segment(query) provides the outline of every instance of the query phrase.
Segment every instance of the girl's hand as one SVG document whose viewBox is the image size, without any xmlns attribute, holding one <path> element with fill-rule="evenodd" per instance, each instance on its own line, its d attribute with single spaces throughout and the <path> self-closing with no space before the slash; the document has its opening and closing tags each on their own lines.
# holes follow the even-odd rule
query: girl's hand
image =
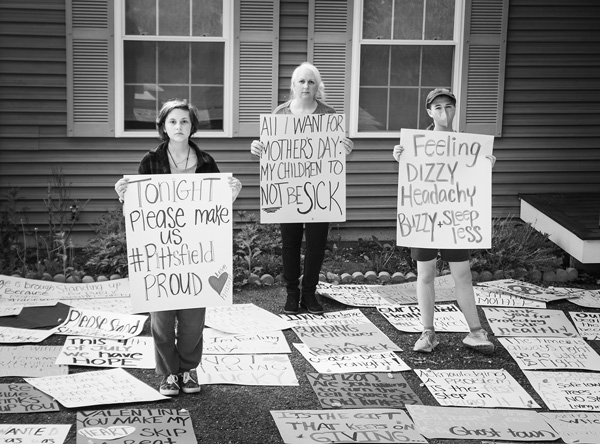
<svg viewBox="0 0 600 444">
<path fill-rule="evenodd" d="M 404 149 L 401 145 L 395 145 L 393 151 L 393 155 L 394 159 L 398 162 L 400 162 L 400 158 L 402 153 L 403 153 Z"/>
<path fill-rule="evenodd" d="M 346 155 L 348 155 L 352 152 L 354 143 L 353 142 L 352 140 L 347 137 L 344 137 L 341 141 L 341 142 L 344 146 Z"/>
<path fill-rule="evenodd" d="M 127 190 L 129 181 L 129 178 L 121 178 L 115 185 L 115 190 L 118 196 L 121 203 L 123 203 L 124 199 L 124 196 Z"/>
<path fill-rule="evenodd" d="M 496 157 L 492 155 L 487 155 L 486 158 L 490 160 L 492 167 L 493 168 L 495 164 L 496 160 Z"/>
<path fill-rule="evenodd" d="M 236 202 L 235 201 L 241 191 L 242 187 L 242 185 L 240 181 L 236 178 L 232 176 L 228 178 L 229 184 L 232 190 L 232 202 Z"/>
<path fill-rule="evenodd" d="M 250 150 L 252 154 L 260 158 L 262 153 L 264 149 L 264 144 L 259 140 L 253 140 L 251 144 Z"/>
</svg>

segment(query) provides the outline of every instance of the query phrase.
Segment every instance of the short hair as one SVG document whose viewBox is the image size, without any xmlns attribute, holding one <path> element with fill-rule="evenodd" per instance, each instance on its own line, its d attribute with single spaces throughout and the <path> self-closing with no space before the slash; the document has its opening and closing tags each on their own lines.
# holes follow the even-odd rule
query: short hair
<svg viewBox="0 0 600 444">
<path fill-rule="evenodd" d="M 315 77 L 318 87 L 317 92 L 315 98 L 325 101 L 326 94 L 325 93 L 325 86 L 322 80 L 319 70 L 312 64 L 308 62 L 304 62 L 297 67 L 296 67 L 292 74 L 291 78 L 290 91 L 291 92 L 290 99 L 295 99 L 294 83 L 298 76 L 300 69 L 307 68 L 312 71 Z"/>
<path fill-rule="evenodd" d="M 156 126 L 159 134 L 159 138 L 163 141 L 167 141 L 170 139 L 164 129 L 164 124 L 169 114 L 176 109 L 181 109 L 189 112 L 190 121 L 192 126 L 189 137 L 191 137 L 197 130 L 199 126 L 198 111 L 196 107 L 189 103 L 187 99 L 183 99 L 173 98 L 175 99 L 170 99 L 165 102 L 160 110 L 156 119 Z"/>
</svg>

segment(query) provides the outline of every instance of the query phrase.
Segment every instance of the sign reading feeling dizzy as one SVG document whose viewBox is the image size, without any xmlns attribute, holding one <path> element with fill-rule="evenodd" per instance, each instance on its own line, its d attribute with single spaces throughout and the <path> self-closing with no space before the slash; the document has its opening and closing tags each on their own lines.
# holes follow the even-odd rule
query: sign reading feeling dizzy
<svg viewBox="0 0 600 444">
<path fill-rule="evenodd" d="M 493 144 L 493 136 L 474 134 L 434 131 L 401 129 L 401 142 L 404 150 L 400 158 L 397 221 L 397 244 L 405 246 L 427 248 L 491 248 L 491 160 L 485 157 L 492 154 Z"/>
<path fill-rule="evenodd" d="M 130 180 L 124 203 L 132 309 L 134 313 L 225 305 L 232 304 L 232 195 L 228 180 L 229 174 L 180 174 L 176 175 L 145 175 L 127 176 Z"/>
<path fill-rule="evenodd" d="M 346 220 L 346 177 L 345 148 L 341 142 L 345 135 L 345 120 L 343 114 L 312 114 L 299 116 L 283 115 L 260 115 L 260 139 L 264 146 L 260 162 L 260 215 L 262 223 L 315 222 L 342 222 Z"/>
</svg>

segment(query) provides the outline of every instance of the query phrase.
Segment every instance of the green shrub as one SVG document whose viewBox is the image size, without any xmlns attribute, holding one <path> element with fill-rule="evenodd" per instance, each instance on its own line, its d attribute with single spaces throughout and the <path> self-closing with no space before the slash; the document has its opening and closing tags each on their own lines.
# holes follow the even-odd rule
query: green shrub
<svg viewBox="0 0 600 444">
<path fill-rule="evenodd" d="M 120 208 L 109 212 L 99 218 L 97 223 L 93 227 L 95 235 L 89 242 L 84 249 L 87 260 L 85 264 L 86 271 L 95 274 L 104 274 L 108 275 L 117 274 L 124 276 L 128 276 L 128 269 L 126 237 L 125 222 L 122 209 Z"/>
</svg>

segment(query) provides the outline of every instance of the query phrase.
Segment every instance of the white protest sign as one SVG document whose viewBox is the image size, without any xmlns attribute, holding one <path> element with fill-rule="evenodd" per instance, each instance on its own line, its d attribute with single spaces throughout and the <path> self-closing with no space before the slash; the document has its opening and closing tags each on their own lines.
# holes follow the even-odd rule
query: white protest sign
<svg viewBox="0 0 600 444">
<path fill-rule="evenodd" d="M 380 314 L 384 317 L 397 329 L 401 331 L 416 333 L 423 331 L 423 326 L 421 322 L 421 316 L 419 307 L 415 305 L 395 305 L 376 307 Z M 469 332 L 470 330 L 463 314 L 455 304 L 438 304 L 434 306 L 434 327 L 436 332 Z"/>
<path fill-rule="evenodd" d="M 197 370 L 198 384 L 227 384 L 281 386 L 295 386 L 299 384 L 288 356 L 281 354 L 277 355 L 203 355 L 201 363 Z"/>
<path fill-rule="evenodd" d="M 320 281 L 317 287 L 317 292 L 321 295 L 337 301 L 348 306 L 359 307 L 374 307 L 380 305 L 391 304 L 387 299 L 381 297 L 379 290 L 384 286 L 380 285 L 335 285 Z"/>
<path fill-rule="evenodd" d="M 537 412 L 525 410 L 479 409 L 460 407 L 437 407 L 421 405 L 407 405 L 406 407 L 420 433 L 431 439 L 453 439 L 505 441 L 528 441 L 532 442 L 551 441 L 559 439 L 558 435 L 544 420 Z"/>
<path fill-rule="evenodd" d="M 305 222 L 344 222 L 346 218 L 346 153 L 342 141 L 345 136 L 345 119 L 343 114 L 311 114 L 298 116 L 285 114 L 260 115 L 260 140 L 265 146 L 260 158 L 260 223 Z"/>
<path fill-rule="evenodd" d="M 569 314 L 581 336 L 589 340 L 596 340 L 600 339 L 600 313 L 584 312 L 569 312 Z"/>
<path fill-rule="evenodd" d="M 23 346 L 6 346 L 0 347 L 0 377 L 7 376 L 37 377 L 63 375 L 68 374 L 68 367 L 65 365 L 57 365 L 55 362 L 61 350 L 61 346 L 55 346 L 25 345 Z"/>
<path fill-rule="evenodd" d="M 71 426 L 70 424 L 0 424 L 0 444 L 16 443 L 23 444 L 41 444 L 45 443 L 60 444 L 64 443 Z"/>
<path fill-rule="evenodd" d="M 120 339 L 126 339 L 140 334 L 148 317 L 145 315 L 132 315 L 90 310 L 81 310 L 71 307 L 65 321 L 55 328 L 55 333 L 63 335 L 74 335 Z"/>
<path fill-rule="evenodd" d="M 282 437 L 284 443 L 302 444 L 319 443 L 397 443 L 402 442 L 426 444 L 426 440 L 419 434 L 410 418 L 403 410 L 382 408 L 378 409 L 303 410 L 287 410 L 271 411 L 272 416 Z"/>
<path fill-rule="evenodd" d="M 408 304 L 416 304 L 417 300 L 416 281 L 406 282 L 406 283 L 381 286 L 377 293 L 391 304 L 401 305 Z M 435 302 L 441 302 L 452 301 L 456 300 L 455 292 L 454 288 L 455 284 L 451 275 L 445 275 L 434 278 L 434 282 Z"/>
<path fill-rule="evenodd" d="M 508 372 L 502 369 L 486 370 L 414 370 L 441 406 L 456 406 L 492 408 L 496 407 L 519 408 L 541 408 Z"/>
<path fill-rule="evenodd" d="M 60 302 L 75 308 L 82 310 L 91 310 L 104 311 L 118 313 L 132 313 L 131 298 L 105 298 L 103 299 L 67 299 L 59 301 Z"/>
<path fill-rule="evenodd" d="M 29 384 L 21 383 L 11 383 L 7 384 L 0 384 L 0 413 L 27 413 L 55 411 L 59 410 L 58 404 L 52 398 L 38 390 Z"/>
<path fill-rule="evenodd" d="M 291 325 L 280 317 L 268 311 L 253 304 L 234 304 L 234 305 L 219 307 L 209 307 L 206 311 L 205 324 L 210 327 L 227 333 L 248 334 L 252 334 L 261 332 L 281 330 L 291 328 Z"/>
<path fill-rule="evenodd" d="M 12 306 L 10 305 L 6 306 L 2 305 L 1 307 L 0 305 L 0 317 L 9 316 L 15 316 L 20 314 L 23 308 L 23 306 L 16 305 Z"/>
<path fill-rule="evenodd" d="M 134 313 L 227 305 L 232 303 L 232 193 L 228 181 L 231 174 L 178 174 L 174 175 L 149 175 L 127 176 L 130 180 L 123 207 L 127 236 L 128 258 L 132 297 L 132 308 Z"/>
<path fill-rule="evenodd" d="M 491 161 L 485 157 L 492 154 L 494 137 L 486 135 L 406 129 L 401 129 L 401 139 L 404 150 L 400 158 L 399 168 L 397 216 L 397 245 L 427 248 L 491 248 Z"/>
<path fill-rule="evenodd" d="M 507 337 L 498 339 L 504 348 L 509 352 L 520 368 L 524 370 L 547 369 L 567 369 L 600 371 L 600 356 L 581 338 L 553 338 L 531 337 Z"/>
<path fill-rule="evenodd" d="M 577 289 L 559 288 L 555 288 L 552 290 L 558 294 L 565 293 L 569 295 L 569 301 L 577 305 L 589 308 L 600 308 L 600 290 L 587 290 Z"/>
<path fill-rule="evenodd" d="M 558 371 L 554 372 L 542 371 L 523 371 L 525 375 L 534 389 L 545 402 L 549 410 L 575 410 L 600 411 L 600 374 L 588 372 L 570 372 Z"/>
<path fill-rule="evenodd" d="M 203 353 L 208 355 L 215 354 L 265 354 L 292 353 L 283 333 L 279 331 L 266 332 L 254 334 L 230 334 L 211 328 L 205 328 L 203 335 Z"/>
<path fill-rule="evenodd" d="M 74 408 L 86 406 L 146 402 L 169 399 L 151 387 L 132 376 L 122 368 L 85 372 L 61 376 L 54 376 L 39 378 L 26 378 L 25 381 L 51 396 L 64 406 L 68 408 Z"/>
<path fill-rule="evenodd" d="M 348 324 L 361 324 L 370 323 L 370 321 L 358 308 L 349 310 L 334 312 L 327 312 L 322 315 L 315 315 L 307 313 L 303 313 L 295 315 L 288 315 L 284 314 L 278 315 L 283 319 L 290 323 L 292 327 L 303 326 L 308 326 L 331 325 L 335 324 L 339 325 Z"/>
<path fill-rule="evenodd" d="M 294 343 L 293 345 L 314 368 L 318 373 L 345 373 L 368 372 L 397 372 L 410 370 L 410 368 L 396 353 L 392 352 L 361 353 L 345 354 L 336 354 L 320 355 L 311 351 L 305 344 Z"/>
<path fill-rule="evenodd" d="M 0 327 L 0 343 L 37 343 L 41 342 L 50 336 L 55 333 L 55 329 L 47 330 L 27 329 L 8 327 Z"/>
<path fill-rule="evenodd" d="M 152 337 L 137 337 L 126 339 L 113 339 L 70 336 L 66 338 L 60 353 L 56 361 L 57 364 L 102 367 L 117 367 L 154 369 L 156 365 L 154 351 L 154 343 Z"/>
<path fill-rule="evenodd" d="M 540 413 L 545 419 L 558 433 L 563 441 L 570 444 L 597 444 L 600 433 L 600 413 L 566 412 L 555 413 L 547 412 Z"/>
<path fill-rule="evenodd" d="M 520 297 L 488 287 L 482 287 L 477 285 L 473 287 L 475 296 L 476 305 L 483 306 L 515 307 L 540 308 L 546 308 L 546 302 L 533 300 Z"/>
<path fill-rule="evenodd" d="M 510 279 L 503 279 L 494 281 L 482 282 L 478 284 L 495 290 L 505 292 L 520 297 L 539 301 L 548 302 L 564 299 L 571 297 L 565 294 L 557 294 L 552 291 L 528 282 Z"/>
<path fill-rule="evenodd" d="M 525 308 L 506 308 L 482 307 L 485 315 L 492 330 L 496 336 L 518 336 L 541 337 L 578 337 L 579 335 L 573 324 L 568 319 L 564 313 L 560 310 L 537 309 Z"/>
</svg>

